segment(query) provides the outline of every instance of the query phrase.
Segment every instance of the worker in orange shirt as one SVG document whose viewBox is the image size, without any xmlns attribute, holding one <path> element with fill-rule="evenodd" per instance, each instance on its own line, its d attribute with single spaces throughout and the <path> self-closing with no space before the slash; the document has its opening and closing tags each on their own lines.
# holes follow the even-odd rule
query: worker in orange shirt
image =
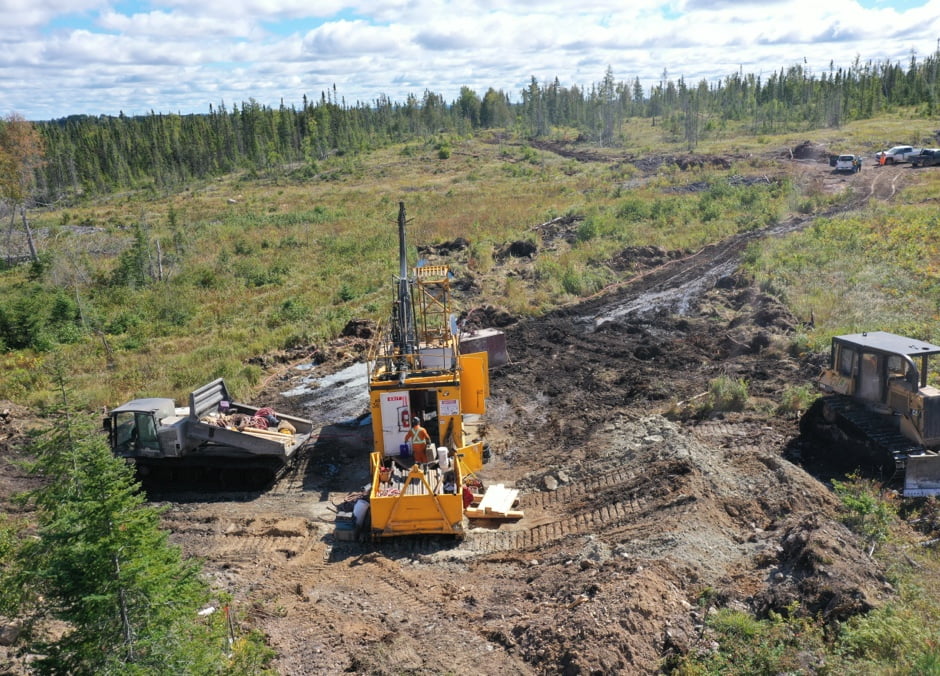
<svg viewBox="0 0 940 676">
<path fill-rule="evenodd" d="M 405 438 L 406 443 L 411 441 L 414 461 L 423 464 L 429 462 L 427 455 L 427 447 L 430 442 L 430 436 L 426 429 L 421 426 L 418 416 L 412 419 L 412 426 Z"/>
</svg>

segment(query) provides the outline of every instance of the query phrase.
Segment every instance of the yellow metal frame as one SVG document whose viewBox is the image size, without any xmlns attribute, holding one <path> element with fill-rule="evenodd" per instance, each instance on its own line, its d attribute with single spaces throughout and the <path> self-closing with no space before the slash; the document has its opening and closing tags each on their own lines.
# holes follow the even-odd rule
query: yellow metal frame
<svg viewBox="0 0 940 676">
<path fill-rule="evenodd" d="M 409 534 L 434 534 L 463 535 L 463 503 L 459 465 L 455 467 L 458 489 L 456 494 L 438 494 L 434 492 L 425 474 L 417 464 L 412 467 L 405 480 L 405 487 L 413 481 L 421 481 L 426 493 L 413 495 L 403 493 L 393 496 L 378 496 L 382 486 L 379 479 L 379 472 L 384 455 L 380 452 L 373 452 L 371 456 L 372 478 L 370 509 L 373 536 L 378 538 Z"/>
<path fill-rule="evenodd" d="M 462 491 L 465 480 L 482 467 L 482 442 L 455 450 L 453 461 L 457 490 L 455 494 L 435 493 L 424 471 L 416 464 L 412 466 L 404 482 L 404 486 L 410 485 L 412 481 L 420 481 L 426 491 L 421 494 L 407 494 L 403 492 L 392 496 L 379 495 L 384 485 L 380 479 L 380 472 L 385 455 L 377 450 L 370 455 L 370 463 L 372 480 L 370 494 L 370 511 L 372 534 L 376 538 L 421 534 L 443 534 L 463 537 L 463 498 Z"/>
<path fill-rule="evenodd" d="M 375 445 L 370 456 L 371 479 L 370 510 L 372 534 L 376 538 L 418 534 L 444 534 L 462 537 L 464 512 L 462 491 L 465 479 L 483 467 L 482 442 L 465 446 L 464 415 L 485 413 L 485 400 L 489 393 L 487 353 L 460 355 L 459 342 L 450 327 L 449 304 L 450 269 L 446 266 L 424 266 L 412 269 L 417 307 L 419 354 L 406 354 L 393 344 L 390 325 L 383 326 L 369 352 L 369 383 Z M 457 488 L 456 494 L 435 493 L 425 472 L 415 463 L 408 472 L 403 489 L 416 480 L 424 487 L 421 494 L 378 495 L 385 486 L 380 480 L 380 472 L 386 457 L 381 404 L 382 392 L 393 391 L 433 390 L 438 400 L 459 400 L 459 411 L 453 415 L 439 415 L 437 444 L 450 447 Z"/>
</svg>

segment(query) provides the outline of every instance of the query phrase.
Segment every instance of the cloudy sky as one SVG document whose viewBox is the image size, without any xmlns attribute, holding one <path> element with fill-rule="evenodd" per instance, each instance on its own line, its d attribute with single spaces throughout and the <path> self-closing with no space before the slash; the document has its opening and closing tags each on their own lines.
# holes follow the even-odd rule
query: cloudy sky
<svg viewBox="0 0 940 676">
<path fill-rule="evenodd" d="M 462 86 L 473 88 L 481 97 L 490 87 L 507 92 L 515 102 L 531 78 L 585 87 L 602 80 L 609 65 L 618 81 L 631 82 L 637 76 L 646 89 L 666 71 L 669 78 L 716 81 L 733 72 L 765 74 L 800 62 L 816 73 L 859 59 L 907 63 L 913 51 L 919 59 L 936 52 L 940 38 L 940 0 L 323 0 L 0 0 L 0 116 L 15 112 L 35 121 L 80 114 L 203 113 L 222 102 L 229 106 L 253 99 L 266 105 L 300 105 L 304 94 L 311 100 L 332 89 L 348 103 L 370 102 L 382 94 L 395 101 L 430 90 L 453 102 Z"/>
</svg>

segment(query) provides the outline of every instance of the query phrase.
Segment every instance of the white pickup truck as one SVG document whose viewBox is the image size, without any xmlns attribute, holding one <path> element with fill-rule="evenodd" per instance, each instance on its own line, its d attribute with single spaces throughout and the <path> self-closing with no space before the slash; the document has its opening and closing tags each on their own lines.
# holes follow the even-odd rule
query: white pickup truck
<svg viewBox="0 0 940 676">
<path fill-rule="evenodd" d="M 834 164 L 834 171 L 839 172 L 857 172 L 861 170 L 861 156 L 859 156 L 848 154 L 844 154 L 836 157 Z"/>
<path fill-rule="evenodd" d="M 902 145 L 892 147 L 876 155 L 876 159 L 880 162 L 883 155 L 885 164 L 891 165 L 903 162 L 909 162 L 912 158 L 920 153 L 922 149 L 906 145 Z"/>
</svg>

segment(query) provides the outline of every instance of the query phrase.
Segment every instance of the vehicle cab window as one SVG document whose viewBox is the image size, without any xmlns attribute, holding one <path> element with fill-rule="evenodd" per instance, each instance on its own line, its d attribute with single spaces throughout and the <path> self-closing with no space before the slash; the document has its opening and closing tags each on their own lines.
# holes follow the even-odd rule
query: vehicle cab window
<svg viewBox="0 0 940 676">
<path fill-rule="evenodd" d="M 892 355 L 888 357 L 887 363 L 888 377 L 904 377 L 906 374 L 908 363 L 898 355 Z"/>
<path fill-rule="evenodd" d="M 855 373 L 857 361 L 857 351 L 846 347 L 840 347 L 838 355 L 838 359 L 836 367 L 840 375 L 847 376 L 851 376 Z"/>
<path fill-rule="evenodd" d="M 159 449 L 155 420 L 153 415 L 149 413 L 138 413 L 137 416 L 138 441 L 141 447 L 146 448 Z"/>
<path fill-rule="evenodd" d="M 132 450 L 142 448 L 159 449 L 159 445 L 155 420 L 152 414 L 143 412 L 122 412 L 115 414 L 114 427 L 114 447 L 118 452 L 127 453 Z"/>
<path fill-rule="evenodd" d="M 135 414 L 132 412 L 119 412 L 114 415 L 114 425 L 113 429 L 114 439 L 114 447 L 120 452 L 129 452 L 133 447 L 137 437 L 137 431 Z"/>
</svg>

